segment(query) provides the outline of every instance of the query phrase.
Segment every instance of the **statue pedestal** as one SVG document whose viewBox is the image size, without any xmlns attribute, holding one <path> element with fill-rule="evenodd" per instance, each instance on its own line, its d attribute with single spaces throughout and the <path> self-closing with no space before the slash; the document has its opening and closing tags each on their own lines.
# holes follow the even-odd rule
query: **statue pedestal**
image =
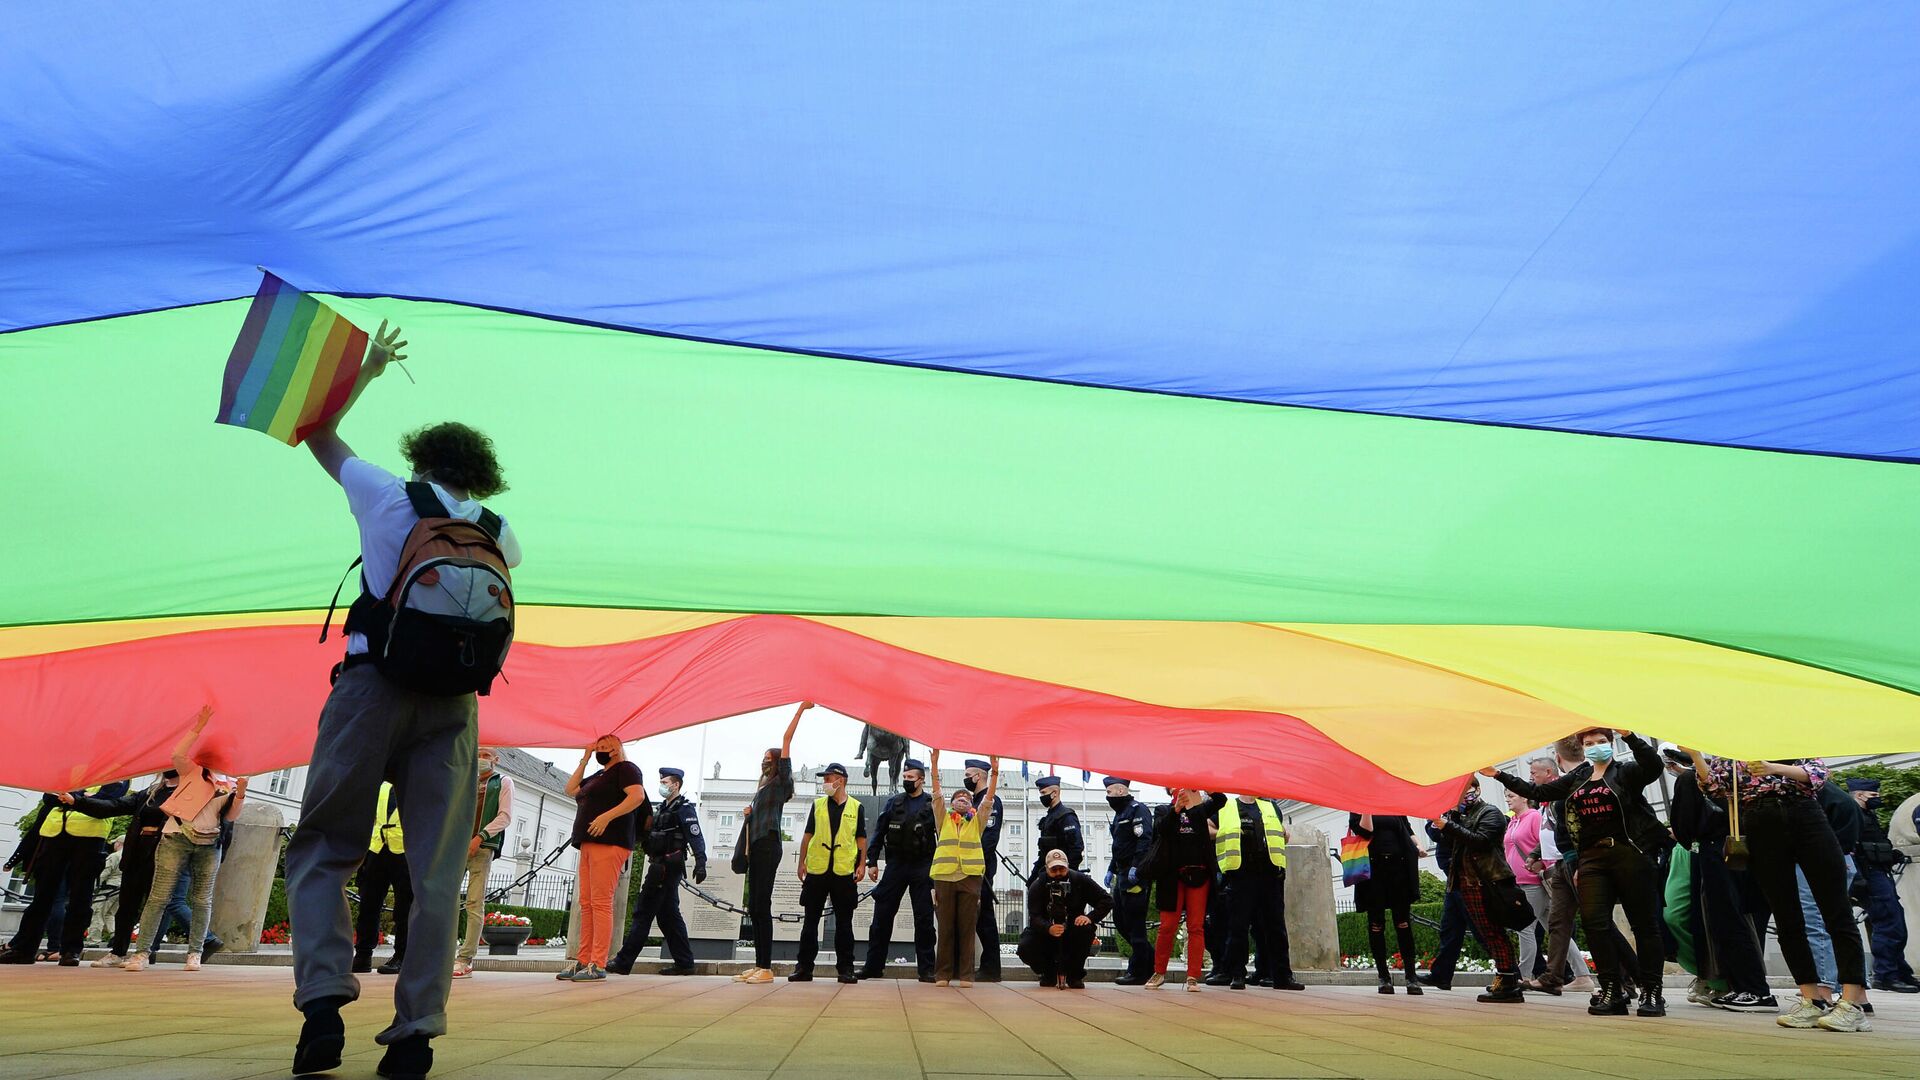
<svg viewBox="0 0 1920 1080">
<path fill-rule="evenodd" d="M 281 810 L 263 802 L 247 801 L 233 829 L 233 841 L 219 868 L 209 929 L 224 942 L 226 952 L 249 953 L 257 950 L 264 927 L 263 923 L 279 861 Z"/>
<path fill-rule="evenodd" d="M 1289 826 L 1285 899 L 1292 966 L 1299 970 L 1332 971 L 1339 969 L 1340 952 L 1338 928 L 1335 916 L 1331 862 L 1326 835 L 1317 829 Z"/>
</svg>

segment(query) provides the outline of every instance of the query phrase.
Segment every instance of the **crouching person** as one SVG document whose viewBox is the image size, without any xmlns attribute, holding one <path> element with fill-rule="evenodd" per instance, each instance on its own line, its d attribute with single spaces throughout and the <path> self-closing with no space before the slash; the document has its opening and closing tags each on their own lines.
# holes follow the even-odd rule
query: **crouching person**
<svg viewBox="0 0 1920 1080">
<path fill-rule="evenodd" d="M 1028 925 L 1022 932 L 1017 948 L 1018 957 L 1036 973 L 1040 985 L 1083 990 L 1087 959 L 1097 941 L 1095 925 L 1113 909 L 1112 897 L 1088 875 L 1071 869 L 1065 852 L 1056 848 L 1045 855 L 1045 873 L 1028 885 Z"/>
</svg>

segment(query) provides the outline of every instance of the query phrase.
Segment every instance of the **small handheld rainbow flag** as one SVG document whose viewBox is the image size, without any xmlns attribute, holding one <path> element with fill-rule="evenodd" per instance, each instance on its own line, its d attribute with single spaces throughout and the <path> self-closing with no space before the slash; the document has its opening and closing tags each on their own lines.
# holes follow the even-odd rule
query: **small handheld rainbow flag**
<svg viewBox="0 0 1920 1080">
<path fill-rule="evenodd" d="M 215 422 L 261 431 L 289 445 L 296 445 L 344 406 L 358 378 L 369 336 L 318 300 L 263 269 L 263 280 L 247 314 L 225 370 L 220 408 Z"/>
<path fill-rule="evenodd" d="M 1349 887 L 1361 881 L 1370 879 L 1370 840 L 1354 834 L 1349 834 L 1343 838 L 1340 844 L 1340 859 L 1342 867 L 1343 883 Z"/>
</svg>

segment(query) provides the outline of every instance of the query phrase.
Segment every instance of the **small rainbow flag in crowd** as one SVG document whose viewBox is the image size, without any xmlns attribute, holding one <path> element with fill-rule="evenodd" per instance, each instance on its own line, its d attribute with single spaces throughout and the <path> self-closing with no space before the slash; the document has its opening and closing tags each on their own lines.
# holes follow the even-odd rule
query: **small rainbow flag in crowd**
<svg viewBox="0 0 1920 1080">
<path fill-rule="evenodd" d="M 369 335 L 312 296 L 263 269 L 264 279 L 249 309 L 225 371 L 218 423 L 258 430 L 294 446 L 343 408 L 359 374 Z"/>
</svg>

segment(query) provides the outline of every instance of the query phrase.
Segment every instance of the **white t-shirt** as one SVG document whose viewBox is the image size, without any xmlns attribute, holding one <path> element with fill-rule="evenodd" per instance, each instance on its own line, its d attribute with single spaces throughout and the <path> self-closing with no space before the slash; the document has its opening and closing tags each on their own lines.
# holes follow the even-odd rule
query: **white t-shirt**
<svg viewBox="0 0 1920 1080">
<path fill-rule="evenodd" d="M 342 464 L 340 480 L 359 530 L 365 581 L 376 594 L 384 594 L 398 571 L 397 561 L 407 538 L 419 520 L 405 492 L 405 480 L 358 457 L 350 457 Z M 439 484 L 429 484 L 452 516 L 477 522 L 483 506 L 475 500 L 455 500 Z M 500 546 L 509 568 L 519 564 L 522 554 L 512 529 L 502 518 Z M 347 652 L 353 654 L 367 653 L 368 647 L 364 634 L 350 634 Z"/>
</svg>

